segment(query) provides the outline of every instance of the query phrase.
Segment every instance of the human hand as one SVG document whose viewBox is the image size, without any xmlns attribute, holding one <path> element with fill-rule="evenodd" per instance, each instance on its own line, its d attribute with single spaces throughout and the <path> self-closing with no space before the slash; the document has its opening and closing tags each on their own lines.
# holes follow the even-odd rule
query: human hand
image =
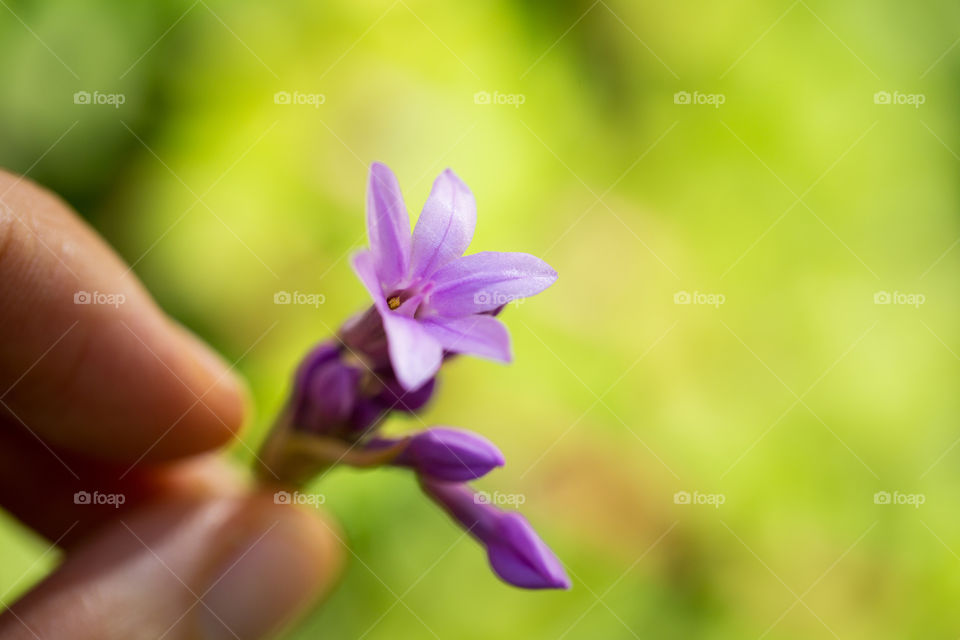
<svg viewBox="0 0 960 640">
<path fill-rule="evenodd" d="M 67 554 L 61 565 L 49 576 L 0 615 L 0 640 L 60 638 L 110 640 L 213 638 L 263 638 L 329 590 L 340 565 L 339 544 L 330 524 L 295 506 L 274 504 L 272 496 L 247 487 L 244 477 L 211 452 L 231 440 L 244 421 L 244 391 L 226 363 L 190 333 L 165 316 L 122 260 L 58 198 L 22 178 L 0 171 L 0 505 Z M 118 304 L 85 304 L 73 297 L 79 292 L 108 292 Z"/>
</svg>

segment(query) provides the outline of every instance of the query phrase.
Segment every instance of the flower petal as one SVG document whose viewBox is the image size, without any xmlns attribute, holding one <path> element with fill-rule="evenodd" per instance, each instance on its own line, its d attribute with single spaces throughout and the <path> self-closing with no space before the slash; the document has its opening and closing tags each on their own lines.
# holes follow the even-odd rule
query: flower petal
<svg viewBox="0 0 960 640">
<path fill-rule="evenodd" d="M 435 273 L 433 279 L 435 286 L 429 300 L 429 307 L 441 316 L 458 317 L 492 310 L 510 302 L 534 295 L 549 287 L 557 279 L 557 274 L 548 264 L 532 255 L 523 253 L 482 252 L 457 259 Z"/>
<path fill-rule="evenodd" d="M 380 163 L 374 163 L 371 167 L 367 198 L 367 229 L 370 248 L 373 253 L 377 276 L 386 289 L 391 289 L 397 286 L 407 273 L 410 255 L 410 227 L 408 215 L 396 177 L 388 167 Z"/>
<path fill-rule="evenodd" d="M 377 277 L 375 261 L 372 251 L 367 250 L 363 250 L 354 254 L 351 258 L 351 265 L 355 273 L 371 297 L 377 309 L 383 314 L 385 310 L 389 311 L 380 282 Z"/>
<path fill-rule="evenodd" d="M 472 239 L 476 223 L 476 203 L 471 190 L 448 168 L 435 181 L 431 192 L 414 229 L 410 264 L 412 276 L 428 277 L 437 270 L 464 253 Z"/>
<path fill-rule="evenodd" d="M 440 317 L 422 322 L 424 328 L 447 352 L 466 353 L 506 363 L 512 360 L 510 337 L 506 327 L 497 319 L 488 315 L 473 315 L 460 318 L 448 318 Z"/>
<path fill-rule="evenodd" d="M 403 388 L 410 392 L 420 388 L 436 374 L 442 364 L 442 347 L 433 337 L 428 334 L 418 321 L 389 311 L 380 311 L 387 337 L 391 363 L 397 378 Z"/>
</svg>

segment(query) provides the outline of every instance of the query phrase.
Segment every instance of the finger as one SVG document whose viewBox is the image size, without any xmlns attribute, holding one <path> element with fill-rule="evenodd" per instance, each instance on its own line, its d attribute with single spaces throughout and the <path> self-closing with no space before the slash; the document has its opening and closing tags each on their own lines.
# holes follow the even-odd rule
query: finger
<svg viewBox="0 0 960 640">
<path fill-rule="evenodd" d="M 258 495 L 241 498 L 222 498 L 173 502 L 135 512 L 72 551 L 64 565 L 0 617 L 0 640 L 71 638 L 78 640 L 154 640 L 262 638 L 288 621 L 329 589 L 341 564 L 336 541 L 330 529 L 315 515 L 291 506 L 274 504 L 270 496 Z"/>
<path fill-rule="evenodd" d="M 105 463 L 68 451 L 51 447 L 15 424 L 5 424 L 0 417 L 0 506 L 26 525 L 58 546 L 69 549 L 108 521 L 124 517 L 131 510 L 172 497 L 203 497 L 238 494 L 244 490 L 246 479 L 220 456 L 205 454 L 162 465 L 138 465 Z"/>
<path fill-rule="evenodd" d="M 57 197 L 25 180 L 0 171 L 0 335 L 0 409 L 49 442 L 89 455 L 119 460 L 162 460 L 210 449 L 228 441 L 243 422 L 243 390 L 224 362 L 200 341 L 167 318 L 118 256 Z"/>
</svg>

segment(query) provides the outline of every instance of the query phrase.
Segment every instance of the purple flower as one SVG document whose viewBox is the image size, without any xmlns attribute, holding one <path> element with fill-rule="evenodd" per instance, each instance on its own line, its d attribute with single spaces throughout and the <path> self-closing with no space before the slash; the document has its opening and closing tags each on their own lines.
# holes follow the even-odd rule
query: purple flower
<svg viewBox="0 0 960 640">
<path fill-rule="evenodd" d="M 376 438 L 367 445 L 368 450 L 395 448 L 398 454 L 388 463 L 395 466 L 411 467 L 419 474 L 441 480 L 462 482 L 482 477 L 495 468 L 504 466 L 504 457 L 493 443 L 479 435 L 469 431 L 442 427 L 436 427 L 399 439 Z"/>
<path fill-rule="evenodd" d="M 556 281 L 557 273 L 543 261 L 526 253 L 482 252 L 462 257 L 473 236 L 476 220 L 476 207 L 472 192 L 449 168 L 437 178 L 411 237 L 408 214 L 395 176 L 384 164 L 372 164 L 367 203 L 367 226 L 370 248 L 353 256 L 353 268 L 372 297 L 388 339 L 389 357 L 399 383 L 407 390 L 417 389 L 437 374 L 444 352 L 467 353 L 503 362 L 512 360 L 509 333 L 492 314 L 510 300 L 536 295 Z"/>
<path fill-rule="evenodd" d="M 311 349 L 297 370 L 291 397 L 263 444 L 257 473 L 265 481 L 301 486 L 322 469 L 338 464 L 370 469 L 389 465 L 414 470 L 425 493 L 485 546 L 492 569 L 507 583 L 528 589 L 570 588 L 570 581 L 560 562 L 520 513 L 500 510 L 464 484 L 504 465 L 504 456 L 489 440 L 468 431 L 439 426 L 402 437 L 378 437 L 375 432 L 392 411 L 416 413 L 433 397 L 437 374 L 444 359 L 463 352 L 503 362 L 511 361 L 509 333 L 496 317 L 507 302 L 539 293 L 555 282 L 557 274 L 548 264 L 530 254 L 485 252 L 462 256 L 473 238 L 477 209 L 470 190 L 449 168 L 437 178 L 411 237 L 409 219 L 395 175 L 383 164 L 372 165 L 367 204 L 367 226 L 370 248 L 353 256 L 352 266 L 375 304 L 345 323 L 334 338 Z"/>
<path fill-rule="evenodd" d="M 501 511 L 490 504 L 466 485 L 421 478 L 421 485 L 425 493 L 447 511 L 456 521 L 485 546 L 491 566 L 499 577 L 510 584 L 527 589 L 568 589 L 572 585 L 560 561 L 539 537 L 525 518 L 518 513 Z"/>
</svg>

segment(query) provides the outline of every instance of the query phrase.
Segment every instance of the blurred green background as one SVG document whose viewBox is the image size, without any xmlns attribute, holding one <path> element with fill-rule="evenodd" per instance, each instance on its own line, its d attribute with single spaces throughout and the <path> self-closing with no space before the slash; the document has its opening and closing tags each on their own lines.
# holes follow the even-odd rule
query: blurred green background
<svg viewBox="0 0 960 640">
<path fill-rule="evenodd" d="M 344 3 L 3 1 L 0 11 L 0 164 L 60 192 L 129 260 L 163 307 L 216 346 L 249 380 L 258 408 L 244 439 L 255 448 L 282 403 L 299 356 L 368 302 L 344 258 L 363 243 L 367 165 L 378 159 L 395 169 L 414 217 L 438 172 L 451 166 L 475 192 L 480 216 L 472 250 L 519 250 L 540 255 L 561 273 L 553 289 L 503 314 L 515 340 L 516 362 L 510 368 L 463 357 L 444 369 L 441 394 L 423 420 L 476 429 L 500 444 L 510 464 L 477 485 L 526 497 L 523 511 L 567 565 L 575 586 L 569 593 L 528 593 L 505 586 L 488 571 L 483 553 L 424 498 L 406 473 L 337 471 L 315 487 L 342 525 L 352 556 L 341 586 L 289 638 L 945 638 L 960 635 L 960 479 L 957 419 L 960 126 L 957 121 L 960 7 L 955 4 L 812 0 L 636 3 L 625 0 L 449 3 L 381 0 Z M 9 602 L 56 563 L 45 544 L 7 518 L 0 530 L 0 588 Z M 320 307 L 273 305 L 279 290 L 324 294 Z M 74 103 L 81 91 L 123 95 L 123 105 Z M 301 104 L 277 104 L 276 92 L 310 96 Z M 249 448 L 237 445 L 232 455 L 249 465 Z M 398 421 L 390 429 L 419 428 L 418 420 Z"/>
</svg>

